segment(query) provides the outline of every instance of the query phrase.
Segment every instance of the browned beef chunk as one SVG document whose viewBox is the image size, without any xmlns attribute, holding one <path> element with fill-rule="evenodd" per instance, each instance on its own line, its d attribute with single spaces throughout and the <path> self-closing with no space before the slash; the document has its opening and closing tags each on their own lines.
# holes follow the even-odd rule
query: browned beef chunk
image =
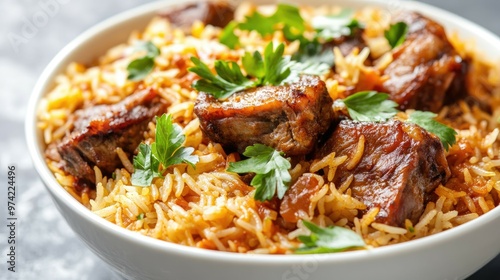
<svg viewBox="0 0 500 280">
<path fill-rule="evenodd" d="M 235 94 L 223 101 L 218 100 L 210 95 L 200 92 L 194 110 L 200 121 L 201 128 L 212 141 L 220 143 L 229 150 L 236 150 L 241 153 L 248 146 L 258 143 L 273 147 L 289 156 L 304 155 L 310 152 L 319 138 L 328 128 L 330 124 L 332 100 L 328 94 L 325 83 L 318 76 L 302 76 L 299 81 L 289 85 L 277 86 L 265 86 L 251 89 Z"/>
<path fill-rule="evenodd" d="M 409 30 L 405 42 L 393 50 L 394 61 L 383 71 L 389 78 L 379 90 L 389 93 L 392 100 L 398 103 L 401 109 L 416 109 L 436 112 L 446 103 L 455 100 L 463 92 L 457 84 L 462 80 L 465 69 L 465 63 L 457 53 L 447 39 L 444 28 L 434 21 L 414 12 L 402 12 L 393 18 L 394 22 L 402 21 L 408 24 Z"/>
<path fill-rule="evenodd" d="M 184 30 L 189 31 L 194 21 L 198 20 L 207 25 L 211 25 L 219 27 L 224 27 L 234 18 L 234 10 L 227 2 L 203 1 L 195 2 L 173 8 L 168 11 L 160 15 L 165 17 L 174 25 Z"/>
<path fill-rule="evenodd" d="M 320 189 L 319 181 L 317 175 L 311 174 L 306 173 L 299 178 L 287 191 L 284 196 L 280 206 L 280 214 L 286 222 L 295 223 L 301 218 L 301 212 L 305 213 L 306 217 L 308 214 L 309 206 L 311 203 L 311 199 Z"/>
<path fill-rule="evenodd" d="M 449 178 L 450 174 L 443 147 L 439 139 L 414 124 L 392 121 L 385 123 L 357 122 L 344 120 L 340 122 L 333 134 L 317 154 L 318 159 L 334 151 L 337 157 L 347 155 L 348 159 L 337 169 L 334 181 L 338 187 L 353 174 L 353 180 L 350 186 L 354 197 L 365 203 L 367 210 L 378 206 L 380 210 L 376 218 L 377 222 L 393 225 L 402 225 L 406 218 L 416 222 L 423 211 L 426 199 L 439 184 L 443 183 Z M 363 155 L 358 163 L 351 161 L 357 149 L 359 140 L 362 135 L 365 139 Z"/>
<path fill-rule="evenodd" d="M 163 110 L 164 105 L 159 100 L 155 91 L 151 89 L 146 89 L 135 93 L 114 105 L 99 105 L 75 112 L 76 118 L 73 131 L 57 144 L 57 150 L 62 160 L 64 170 L 74 176 L 82 183 L 91 185 L 95 183 L 94 165 L 99 167 L 104 174 L 109 174 L 122 165 L 115 148 L 121 147 L 130 157 L 143 139 L 143 133 L 154 116 Z M 53 153 L 53 149 L 48 149 L 48 152 Z"/>
</svg>

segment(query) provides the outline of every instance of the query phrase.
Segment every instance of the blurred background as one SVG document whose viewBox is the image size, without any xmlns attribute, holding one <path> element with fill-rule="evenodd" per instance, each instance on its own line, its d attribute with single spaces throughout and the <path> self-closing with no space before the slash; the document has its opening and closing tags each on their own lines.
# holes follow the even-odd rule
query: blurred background
<svg viewBox="0 0 500 280">
<path fill-rule="evenodd" d="M 123 11 L 150 1 L 145 0 L 0 0 L 0 9 L 2 15 L 0 19 L 0 146 L 0 182 L 6 182 L 7 166 L 14 164 L 17 170 L 17 214 L 18 218 L 17 239 L 17 273 L 8 273 L 5 261 L 0 261 L 0 279 L 90 279 L 99 280 L 118 279 L 101 260 L 91 253 L 68 226 L 56 209 L 32 165 L 24 139 L 24 117 L 30 93 L 39 75 L 52 58 L 68 43 L 85 30 L 105 19 Z M 500 0 L 425 0 L 422 1 L 450 11 L 479 24 L 499 35 L 498 13 L 500 9 Z M 468 279 L 499 279 L 500 271 L 500 256 L 499 256 Z M 0 256 L 7 256 L 7 228 L 3 225 L 0 229 Z M 2 188 L 0 195 L 0 221 L 6 221 L 6 190 Z"/>
</svg>

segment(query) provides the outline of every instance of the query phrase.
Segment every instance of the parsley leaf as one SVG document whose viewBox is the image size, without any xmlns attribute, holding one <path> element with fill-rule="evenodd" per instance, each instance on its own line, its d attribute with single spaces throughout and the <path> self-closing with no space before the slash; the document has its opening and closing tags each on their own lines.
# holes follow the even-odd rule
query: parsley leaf
<svg viewBox="0 0 500 280">
<path fill-rule="evenodd" d="M 129 63 L 127 67 L 128 74 L 127 79 L 133 81 L 138 81 L 144 79 L 153 69 L 155 64 L 153 59 L 160 54 L 160 50 L 151 42 L 139 42 L 135 47 L 135 52 L 140 51 L 144 51 L 147 53 L 142 57 L 134 60 Z"/>
<path fill-rule="evenodd" d="M 291 177 L 288 170 L 291 166 L 290 162 L 282 156 L 284 154 L 277 151 L 270 147 L 260 144 L 255 144 L 246 148 L 243 154 L 249 158 L 238 162 L 230 163 L 229 167 L 226 171 L 238 173 L 256 173 L 255 177 L 251 180 L 251 185 L 255 187 L 256 191 L 254 197 L 257 200 L 263 201 L 272 199 L 276 193 L 279 199 L 282 199 L 291 181 Z"/>
<path fill-rule="evenodd" d="M 134 172 L 131 178 L 133 185 L 138 186 L 147 186 L 151 185 L 152 180 L 156 177 L 160 177 L 161 175 L 158 171 L 160 162 L 153 154 L 151 150 L 151 146 L 143 143 L 139 144 L 139 153 L 133 158 Z"/>
<path fill-rule="evenodd" d="M 438 115 L 431 112 L 418 111 L 414 111 L 409 117 L 408 122 L 416 124 L 420 126 L 429 132 L 439 137 L 446 151 L 448 151 L 449 147 L 456 143 L 456 138 L 457 132 L 453 129 L 433 119 Z"/>
<path fill-rule="evenodd" d="M 349 229 L 338 226 L 332 226 L 325 228 L 320 227 L 310 222 L 303 220 L 303 223 L 311 232 L 310 236 L 302 235 L 297 238 L 305 245 L 295 250 L 295 253 L 300 254 L 330 253 L 344 251 L 348 249 L 365 247 L 366 245 L 361 236 Z"/>
<path fill-rule="evenodd" d="M 139 153 L 133 158 L 134 172 L 131 179 L 134 186 L 149 186 L 154 178 L 161 177 L 164 170 L 172 165 L 183 163 L 189 164 L 193 167 L 198 162 L 199 158 L 191 153 L 195 152 L 193 147 L 182 147 L 185 137 L 182 133 L 182 128 L 178 125 L 173 123 L 171 116 L 164 115 L 157 117 L 156 132 L 156 141 L 150 145 L 142 143 L 139 146 Z"/>
<path fill-rule="evenodd" d="M 231 21 L 223 30 L 219 38 L 220 43 L 221 43 L 232 49 L 235 49 L 238 44 L 239 46 L 239 40 L 238 36 L 235 35 L 234 30 L 238 27 L 238 23 L 234 21 Z"/>
<path fill-rule="evenodd" d="M 170 115 L 163 114 L 161 117 L 157 118 L 156 139 L 155 143 L 152 144 L 152 150 L 154 154 L 166 169 L 169 166 L 182 163 L 187 163 L 194 167 L 198 160 L 198 157 L 191 155 L 194 151 L 194 147 L 181 147 L 185 140 L 185 136 L 182 132 L 182 128 L 178 125 L 173 123 Z"/>
<path fill-rule="evenodd" d="M 348 111 L 351 118 L 356 121 L 384 121 L 391 118 L 396 115 L 398 104 L 391 100 L 388 100 L 389 95 L 385 93 L 379 93 L 375 91 L 364 91 L 353 94 L 339 102 L 343 102 L 347 108 Z"/>
<path fill-rule="evenodd" d="M 252 54 L 246 52 L 242 59 L 242 64 L 245 71 L 249 77 L 244 76 L 238 64 L 232 61 L 228 62 L 217 60 L 214 67 L 217 75 L 214 75 L 207 66 L 197 58 L 193 57 L 191 59 L 195 65 L 187 70 L 196 73 L 201 79 L 195 82 L 193 86 L 196 90 L 208 93 L 219 99 L 225 99 L 235 93 L 249 88 L 268 85 L 272 85 L 276 86 L 295 81 L 301 74 L 320 75 L 331 69 L 327 65 L 319 63 L 302 63 L 290 60 L 289 56 L 283 56 L 285 45 L 280 43 L 275 50 L 271 41 L 266 47 L 263 55 L 257 51 Z M 256 78 L 253 80 L 248 78 Z"/>
<path fill-rule="evenodd" d="M 215 70 L 218 75 L 214 75 L 210 70 L 207 65 L 202 62 L 196 57 L 192 57 L 191 61 L 196 65 L 188 69 L 188 71 L 195 73 L 202 78 L 194 83 L 193 86 L 196 90 L 208 93 L 219 99 L 225 99 L 236 92 L 253 87 L 255 83 L 244 76 L 241 71 L 237 63 L 231 61 L 229 62 L 218 60 L 215 63 Z"/>
<path fill-rule="evenodd" d="M 400 45 L 405 41 L 408 30 L 408 25 L 404 22 L 399 22 L 395 24 L 391 24 L 389 29 L 384 32 L 385 37 L 389 43 L 392 48 L 394 48 Z"/>
</svg>

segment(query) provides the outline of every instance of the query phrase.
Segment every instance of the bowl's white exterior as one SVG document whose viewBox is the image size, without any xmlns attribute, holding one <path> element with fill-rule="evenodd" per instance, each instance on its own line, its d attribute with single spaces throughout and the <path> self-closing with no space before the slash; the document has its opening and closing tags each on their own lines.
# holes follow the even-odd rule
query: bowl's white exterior
<svg viewBox="0 0 500 280">
<path fill-rule="evenodd" d="M 259 279 L 287 279 L 291 280 L 322 279 L 462 279 L 476 271 L 500 252 L 500 207 L 475 220 L 450 231 L 414 241 L 372 250 L 320 255 L 295 255 L 287 256 L 234 254 L 191 248 L 149 238 L 116 226 L 93 214 L 69 195 L 57 182 L 44 162 L 41 136 L 36 126 L 36 107 L 41 97 L 53 87 L 54 78 L 72 61 L 91 62 L 111 47 L 126 40 L 132 30 L 142 29 L 158 10 L 167 8 L 173 2 L 157 2 L 134 9 L 114 17 L 92 28 L 77 38 L 61 51 L 47 67 L 38 81 L 31 98 L 26 121 L 26 135 L 29 148 L 36 168 L 58 208 L 72 228 L 92 250 L 116 271 L 128 279 L 214 280 L 227 279 L 252 280 Z M 419 11 L 439 21 L 451 32 L 456 32 L 465 40 L 473 39 L 479 51 L 496 60 L 500 59 L 500 39 L 477 25 L 450 13 L 424 4 L 408 1 L 373 1 L 367 0 L 345 1 L 288 1 L 288 2 L 314 4 L 333 3 L 357 8 L 369 5 L 378 5 L 392 11 L 403 8 Z M 273 1 L 256 1 L 268 4 Z M 175 4 L 188 1 L 178 0 Z"/>
</svg>

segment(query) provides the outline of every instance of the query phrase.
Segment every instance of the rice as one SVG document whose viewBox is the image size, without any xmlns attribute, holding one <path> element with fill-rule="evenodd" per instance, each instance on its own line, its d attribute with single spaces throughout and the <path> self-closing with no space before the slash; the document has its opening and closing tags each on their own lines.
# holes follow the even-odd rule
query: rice
<svg viewBox="0 0 500 280">
<path fill-rule="evenodd" d="M 211 66 L 216 59 L 237 60 L 245 53 L 241 50 L 230 50 L 216 40 L 222 30 L 197 21 L 193 23 L 190 36 L 173 27 L 163 18 L 154 18 L 144 31 L 132 34 L 128 42 L 110 49 L 96 64 L 89 67 L 76 63 L 69 64 L 65 74 L 58 77 L 55 87 L 42 100 L 38 109 L 38 127 L 47 146 L 62 139 L 74 125 L 73 112 L 78 109 L 117 102 L 131 94 L 139 87 L 152 87 L 169 105 L 168 112 L 186 135 L 185 146 L 194 147 L 199 160 L 195 168 L 182 164 L 174 166 L 163 178 L 155 178 L 150 187 L 131 186 L 131 175 L 134 170 L 133 164 L 120 147 L 115 151 L 124 167 L 115 171 L 112 178 L 106 178 L 98 167 L 94 167 L 96 186 L 83 192 L 75 188 L 75 178 L 65 173 L 55 160 L 47 159 L 47 163 L 58 181 L 71 195 L 97 215 L 117 225 L 150 237 L 185 245 L 215 250 L 255 254 L 290 253 L 299 245 L 298 236 L 310 234 L 300 219 L 292 230 L 280 227 L 279 213 L 254 200 L 255 189 L 247 185 L 240 176 L 225 171 L 228 164 L 239 159 L 240 155 L 233 153 L 227 154 L 219 144 L 209 143 L 204 139 L 199 120 L 193 113 L 197 93 L 190 86 L 194 78 L 185 71 L 190 64 L 190 57 L 202 54 L 204 62 Z M 307 210 L 297 214 L 301 219 L 310 220 L 321 226 L 335 225 L 349 228 L 361 235 L 369 246 L 375 247 L 409 241 L 456 227 L 490 211 L 499 204 L 500 190 L 499 128 L 497 120 L 500 115 L 500 109 L 491 114 L 461 101 L 444 107 L 438 115 L 440 121 L 453 124 L 457 131 L 457 143 L 446 153 L 451 165 L 451 177 L 446 184 L 439 186 L 433 191 L 437 199 L 426 204 L 425 209 L 415 225 L 408 219 L 401 228 L 378 223 L 375 218 L 381 209 L 375 208 L 367 209 L 366 205 L 352 196 L 351 184 L 356 179 L 352 175 L 340 185 L 334 185 L 337 168 L 346 163 L 349 171 L 356 167 L 364 156 L 365 138 L 360 136 L 354 155 L 350 157 L 331 154 L 312 162 L 304 161 L 296 162 L 290 171 L 293 183 L 303 174 L 310 173 L 318 177 L 319 189 L 311 198 Z M 372 75 L 377 75 L 394 60 L 383 34 L 390 21 L 390 15 L 378 9 L 366 8 L 356 13 L 357 19 L 366 24 L 365 36 L 368 47 L 344 56 L 337 47 L 333 49 L 336 64 L 335 71 L 325 75 L 324 79 L 332 99 L 342 98 L 345 90 Z M 475 74 L 472 80 L 477 86 L 477 94 L 491 94 L 484 89 L 491 89 L 493 107 L 500 108 L 500 73 L 477 57 L 467 45 L 453 35 L 450 39 L 461 55 L 472 58 Z M 161 50 L 161 55 L 155 59 L 156 69 L 141 83 L 128 81 L 126 67 L 131 60 L 137 58 L 132 46 L 139 40 L 152 40 Z M 283 42 L 283 32 L 276 31 L 266 39 L 255 32 L 238 31 L 241 42 L 249 51 L 262 50 L 269 41 Z M 144 134 L 144 143 L 155 142 L 155 123 L 151 122 Z M 304 18 L 309 19 L 316 14 L 328 14 L 325 7 L 316 9 L 303 7 Z M 236 12 L 236 18 L 241 18 L 255 7 L 245 3 Z M 286 43 L 285 53 L 290 54 L 297 50 L 298 42 Z M 367 58 L 376 59 L 373 68 L 365 65 Z"/>
</svg>

